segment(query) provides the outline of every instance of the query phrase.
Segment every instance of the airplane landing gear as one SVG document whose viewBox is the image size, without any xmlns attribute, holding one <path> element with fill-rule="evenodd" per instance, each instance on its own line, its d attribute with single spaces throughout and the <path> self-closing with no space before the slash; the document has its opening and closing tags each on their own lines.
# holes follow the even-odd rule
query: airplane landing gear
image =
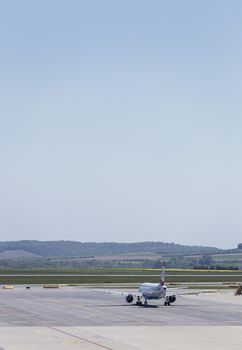
<svg viewBox="0 0 242 350">
<path fill-rule="evenodd" d="M 138 306 L 142 306 L 142 302 L 141 301 L 137 301 L 136 304 Z"/>
<path fill-rule="evenodd" d="M 142 302 L 140 296 L 137 297 L 136 305 L 138 306 L 142 306 Z"/>
</svg>

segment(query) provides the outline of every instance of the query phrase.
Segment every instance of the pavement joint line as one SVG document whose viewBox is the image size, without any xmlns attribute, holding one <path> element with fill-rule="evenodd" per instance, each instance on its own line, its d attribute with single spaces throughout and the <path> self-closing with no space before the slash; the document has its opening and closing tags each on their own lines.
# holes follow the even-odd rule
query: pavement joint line
<svg viewBox="0 0 242 350">
<path fill-rule="evenodd" d="M 31 316 L 27 318 L 20 315 L 18 315 L 12 312 L 8 312 L 8 315 L 13 316 L 19 319 L 19 321 L 14 321 L 14 323 L 16 323 L 24 321 L 26 322 L 31 321 L 35 322 L 37 325 L 42 326 L 43 326 L 48 329 L 51 330 L 61 333 L 65 335 L 82 341 L 99 347 L 107 350 L 113 350 L 113 348 L 111 348 L 105 345 L 97 343 L 97 342 L 87 339 L 83 337 L 78 336 L 68 332 L 60 329 L 56 327 L 46 325 L 46 321 L 44 322 L 43 322 L 32 317 Z"/>
<path fill-rule="evenodd" d="M 113 348 L 111 348 L 105 345 L 97 343 L 97 342 L 90 340 L 87 339 L 73 334 L 58 328 L 52 327 L 47 327 L 53 330 L 57 331 L 61 333 L 76 339 L 79 340 L 83 341 L 90 344 L 94 345 L 107 350 L 113 350 Z"/>
</svg>

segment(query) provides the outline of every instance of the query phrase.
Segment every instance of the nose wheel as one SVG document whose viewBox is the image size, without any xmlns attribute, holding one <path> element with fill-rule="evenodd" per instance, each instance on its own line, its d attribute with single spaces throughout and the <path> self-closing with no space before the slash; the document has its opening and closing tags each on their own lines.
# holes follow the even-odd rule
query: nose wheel
<svg viewBox="0 0 242 350">
<path fill-rule="evenodd" d="M 140 296 L 137 297 L 136 305 L 138 306 L 142 306 L 142 302 Z"/>
</svg>

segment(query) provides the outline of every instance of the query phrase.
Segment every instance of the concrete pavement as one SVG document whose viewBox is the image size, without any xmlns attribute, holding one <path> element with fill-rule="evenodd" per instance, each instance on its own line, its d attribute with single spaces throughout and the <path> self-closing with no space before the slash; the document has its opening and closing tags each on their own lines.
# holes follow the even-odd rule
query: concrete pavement
<svg viewBox="0 0 242 350">
<path fill-rule="evenodd" d="M 187 296 L 180 298 L 170 307 L 164 307 L 160 301 L 151 302 L 149 307 L 139 307 L 127 304 L 119 294 L 108 294 L 101 292 L 95 292 L 77 287 L 68 287 L 57 289 L 44 289 L 36 286 L 27 291 L 22 285 L 12 290 L 0 290 L 0 349 L 10 350 L 67 349 L 118 349 L 156 350 L 160 348 L 186 350 L 203 349 L 236 350 L 242 348 L 242 296 L 234 297 L 232 293 L 194 296 Z"/>
</svg>

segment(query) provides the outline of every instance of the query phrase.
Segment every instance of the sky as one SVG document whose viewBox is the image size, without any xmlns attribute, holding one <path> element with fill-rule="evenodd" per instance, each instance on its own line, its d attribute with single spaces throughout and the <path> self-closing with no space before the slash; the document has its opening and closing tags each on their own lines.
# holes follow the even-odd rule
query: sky
<svg viewBox="0 0 242 350">
<path fill-rule="evenodd" d="M 242 242 L 242 67 L 242 2 L 238 0 L 174 0 L 168 1 L 144 0 L 74 0 L 0 1 L 0 241 L 25 239 L 129 242 L 144 241 L 162 241 L 193 245 L 204 245 L 231 248 Z"/>
</svg>

